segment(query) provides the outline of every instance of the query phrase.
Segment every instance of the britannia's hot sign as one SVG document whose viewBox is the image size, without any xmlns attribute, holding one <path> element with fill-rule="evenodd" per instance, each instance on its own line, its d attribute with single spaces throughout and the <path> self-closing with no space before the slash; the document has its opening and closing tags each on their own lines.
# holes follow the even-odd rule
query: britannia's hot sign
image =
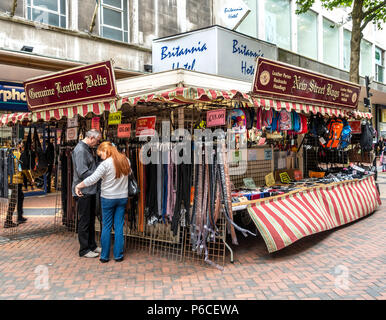
<svg viewBox="0 0 386 320">
<path fill-rule="evenodd" d="M 279 98 L 285 100 L 303 101 L 312 104 L 323 104 L 329 106 L 352 108 L 357 108 L 360 91 L 360 86 L 355 84 L 324 76 L 320 74 L 310 72 L 304 69 L 296 68 L 286 64 L 280 63 L 267 59 L 258 57 L 256 65 L 256 70 L 253 84 L 252 93 L 261 96 L 265 96 Z"/>
<path fill-rule="evenodd" d="M 60 105 L 68 105 L 88 101 L 98 101 L 111 99 L 116 96 L 115 79 L 111 61 L 107 61 L 99 63 L 72 69 L 56 74 L 34 79 L 24 82 L 24 86 L 28 105 L 31 111 L 35 111 L 43 109 L 48 109 Z"/>
</svg>

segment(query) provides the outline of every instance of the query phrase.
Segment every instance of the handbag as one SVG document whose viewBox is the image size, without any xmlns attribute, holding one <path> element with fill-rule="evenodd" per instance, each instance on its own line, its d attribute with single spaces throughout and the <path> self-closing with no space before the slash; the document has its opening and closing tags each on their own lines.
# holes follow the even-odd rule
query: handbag
<svg viewBox="0 0 386 320">
<path fill-rule="evenodd" d="M 128 177 L 128 195 L 129 197 L 133 197 L 138 195 L 140 191 L 136 180 L 133 174 L 133 172 L 131 172 Z"/>
</svg>

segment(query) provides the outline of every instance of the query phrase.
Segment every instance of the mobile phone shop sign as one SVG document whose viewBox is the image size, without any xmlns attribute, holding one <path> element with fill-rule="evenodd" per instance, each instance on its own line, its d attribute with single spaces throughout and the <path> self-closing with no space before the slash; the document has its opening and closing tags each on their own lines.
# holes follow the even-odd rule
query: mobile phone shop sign
<svg viewBox="0 0 386 320">
<path fill-rule="evenodd" d="M 323 76 L 323 75 L 310 72 L 304 69 L 294 67 L 267 59 L 259 57 L 256 63 L 256 70 L 253 84 L 252 93 L 260 96 L 264 96 L 308 102 L 309 103 L 324 104 L 330 106 L 352 108 L 357 108 L 360 91 L 360 86 L 355 84 Z"/>
<path fill-rule="evenodd" d="M 226 121 L 226 109 L 221 109 L 217 110 L 207 111 L 207 127 L 220 126 L 221 126 L 225 125 Z"/>
<path fill-rule="evenodd" d="M 26 94 L 28 106 L 31 111 L 35 111 L 50 108 L 61 105 L 77 104 L 81 102 L 111 99 L 116 96 L 116 89 L 113 69 L 111 61 L 108 61 L 82 67 L 75 68 L 52 75 L 24 82 L 24 86 Z"/>
</svg>

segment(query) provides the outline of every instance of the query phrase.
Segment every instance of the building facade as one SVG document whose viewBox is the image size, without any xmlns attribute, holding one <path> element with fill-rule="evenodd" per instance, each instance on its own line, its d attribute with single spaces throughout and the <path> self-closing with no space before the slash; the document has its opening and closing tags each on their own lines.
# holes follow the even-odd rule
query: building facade
<svg viewBox="0 0 386 320">
<path fill-rule="evenodd" d="M 211 1 L 207 0 L 189 1 L 165 0 L 98 0 L 2 0 L 0 4 L 0 62 L 1 80 L 24 81 L 25 78 L 84 64 L 97 62 L 113 58 L 116 68 L 122 70 L 117 77 L 125 77 L 151 71 L 151 53 L 152 39 L 211 25 L 212 21 Z M 27 72 L 4 72 L 11 64 L 15 67 L 26 67 L 26 59 L 31 63 L 27 65 L 35 67 Z"/>
<path fill-rule="evenodd" d="M 295 0 L 242 0 L 252 10 L 236 30 L 247 35 L 276 44 L 278 48 L 278 60 L 284 62 L 344 80 L 349 80 L 350 56 L 350 45 L 352 24 L 348 15 L 350 8 L 339 8 L 329 11 L 321 6 L 321 2 L 317 0 L 310 10 L 304 14 L 299 15 L 295 13 L 297 5 Z M 386 136 L 386 122 L 382 123 L 382 114 L 386 108 L 386 86 L 385 63 L 386 39 L 386 25 L 382 30 L 378 30 L 375 25 L 369 23 L 363 32 L 363 39 L 361 43 L 359 72 L 362 89 L 359 107 L 361 111 L 370 111 L 363 105 L 363 99 L 366 95 L 365 84 L 365 76 L 369 76 L 371 80 L 372 103 L 371 110 L 377 130 L 382 135 Z"/>
<path fill-rule="evenodd" d="M 221 25 L 220 15 L 226 11 L 233 15 L 228 6 L 236 5 L 241 1 L 216 0 L 29 0 L 2 0 L 0 4 L 0 81 L 15 82 L 21 83 L 29 78 L 86 64 L 112 59 L 114 60 L 116 78 L 124 78 L 152 71 L 152 48 L 153 40 L 211 26 L 217 24 Z M 235 30 L 257 40 L 277 46 L 277 60 L 284 62 L 345 80 L 349 80 L 350 41 L 351 25 L 347 18 L 348 10 L 338 9 L 331 12 L 322 8 L 319 0 L 307 14 L 295 15 L 296 0 L 242 0 L 251 11 Z M 372 100 L 375 119 L 381 121 L 381 113 L 386 103 L 385 70 L 386 30 L 378 31 L 370 23 L 365 30 L 361 48 L 361 59 L 360 70 L 362 90 L 361 96 L 365 97 L 364 80 L 365 75 L 372 77 Z M 362 103 L 359 108 L 365 111 Z"/>
</svg>

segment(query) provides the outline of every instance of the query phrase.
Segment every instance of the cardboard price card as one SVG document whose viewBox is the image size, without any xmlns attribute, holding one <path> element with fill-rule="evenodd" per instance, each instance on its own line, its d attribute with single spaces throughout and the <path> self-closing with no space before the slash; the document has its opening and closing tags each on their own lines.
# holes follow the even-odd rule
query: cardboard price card
<svg viewBox="0 0 386 320">
<path fill-rule="evenodd" d="M 267 186 L 269 187 L 274 186 L 276 182 L 275 181 L 274 175 L 271 171 L 271 173 L 265 176 L 265 181 Z"/>
<path fill-rule="evenodd" d="M 121 123 L 121 111 L 115 113 L 111 113 L 109 114 L 108 123 L 110 125 L 116 125 Z"/>
<path fill-rule="evenodd" d="M 207 127 L 220 126 L 221 126 L 225 125 L 226 121 L 226 109 L 221 109 L 217 110 L 207 111 Z"/>
<path fill-rule="evenodd" d="M 94 129 L 95 129 L 99 131 L 100 129 L 100 118 L 98 117 L 94 117 L 93 119 L 92 117 L 91 128 Z"/>
<path fill-rule="evenodd" d="M 117 130 L 117 134 L 118 138 L 129 138 L 131 135 L 131 124 L 119 124 Z"/>
<path fill-rule="evenodd" d="M 156 135 L 155 134 L 156 116 L 152 116 L 148 117 L 142 117 L 137 119 L 136 126 L 136 137 L 152 136 Z"/>
<path fill-rule="evenodd" d="M 282 183 L 289 183 L 291 182 L 291 178 L 289 176 L 287 172 L 282 172 L 284 173 L 280 173 L 280 176 L 279 174 Z"/>
</svg>

